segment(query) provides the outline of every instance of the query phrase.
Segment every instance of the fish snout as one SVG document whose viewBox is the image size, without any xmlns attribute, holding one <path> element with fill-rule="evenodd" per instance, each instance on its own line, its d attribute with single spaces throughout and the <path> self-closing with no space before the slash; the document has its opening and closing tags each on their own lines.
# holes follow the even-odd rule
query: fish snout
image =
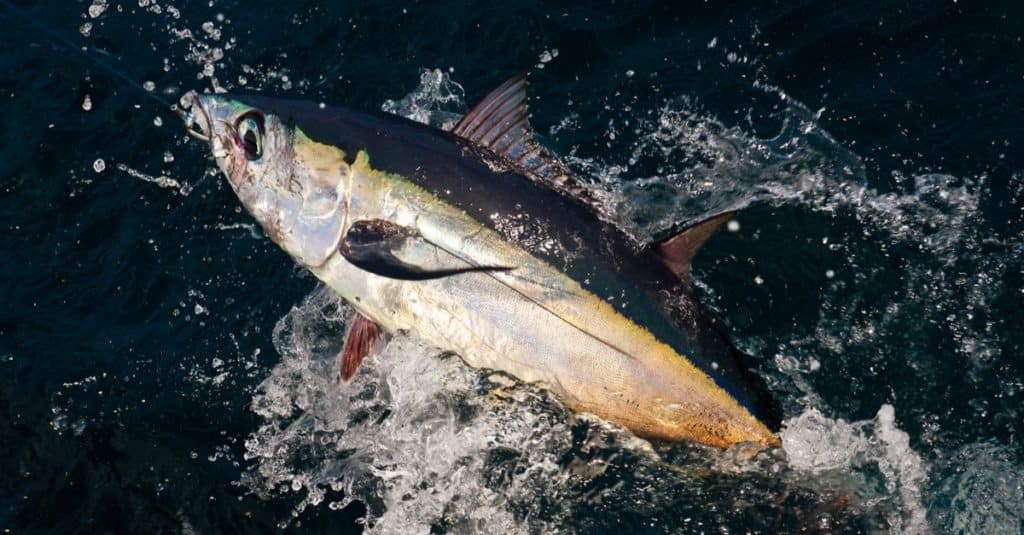
<svg viewBox="0 0 1024 535">
<path fill-rule="evenodd" d="M 201 94 L 193 90 L 186 93 L 181 97 L 179 114 L 185 123 L 186 132 L 191 136 L 209 144 L 212 155 L 217 164 L 234 184 L 240 179 L 239 171 L 245 167 L 244 156 L 234 130 L 230 125 L 230 119 L 235 112 L 234 108 L 223 99 L 215 95 Z"/>
</svg>

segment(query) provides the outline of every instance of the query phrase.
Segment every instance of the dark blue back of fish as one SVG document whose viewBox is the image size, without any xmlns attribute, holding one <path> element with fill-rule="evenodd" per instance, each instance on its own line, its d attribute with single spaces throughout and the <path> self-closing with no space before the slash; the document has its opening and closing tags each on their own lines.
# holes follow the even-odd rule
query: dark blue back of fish
<svg viewBox="0 0 1024 535">
<path fill-rule="evenodd" d="M 620 229 L 598 218 L 587 205 L 535 182 L 516 172 L 497 172 L 480 160 L 481 149 L 450 133 L 392 115 L 351 109 L 343 106 L 320 107 L 318 103 L 244 94 L 238 99 L 299 126 L 311 139 L 339 147 L 352 157 L 360 150 L 366 151 L 374 168 L 401 175 L 476 218 L 479 222 L 573 277 L 585 288 L 613 304 L 621 313 L 643 326 L 696 365 L 773 431 L 780 429 L 780 413 L 761 379 L 750 370 L 752 359 L 740 352 L 719 332 L 683 282 L 663 264 L 650 247 L 637 243 Z M 517 222 L 514 226 L 494 224 L 496 220 Z"/>
</svg>

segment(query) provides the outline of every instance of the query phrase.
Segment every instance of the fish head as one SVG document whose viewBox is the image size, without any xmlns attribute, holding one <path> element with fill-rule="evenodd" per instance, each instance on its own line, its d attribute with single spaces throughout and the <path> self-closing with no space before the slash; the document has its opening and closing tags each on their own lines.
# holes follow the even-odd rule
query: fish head
<svg viewBox="0 0 1024 535">
<path fill-rule="evenodd" d="M 321 267 L 337 248 L 345 222 L 345 202 L 349 171 L 342 152 L 338 149 L 312 141 L 287 119 L 247 104 L 244 97 L 189 92 L 182 99 L 182 114 L 190 134 L 209 143 L 211 155 L 245 208 L 259 223 L 269 237 L 307 267 Z"/>
</svg>

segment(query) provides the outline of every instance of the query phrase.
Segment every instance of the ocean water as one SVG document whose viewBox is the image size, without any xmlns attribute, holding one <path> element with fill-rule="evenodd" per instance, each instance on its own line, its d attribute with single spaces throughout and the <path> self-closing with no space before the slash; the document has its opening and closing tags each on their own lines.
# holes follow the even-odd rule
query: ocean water
<svg viewBox="0 0 1024 535">
<path fill-rule="evenodd" d="M 36 23 L 0 4 L 0 386 L 0 527 L 11 532 L 218 532 L 536 533 L 559 532 L 744 533 L 1019 533 L 1024 531 L 1024 364 L 1024 128 L 1024 13 L 1016 3 L 701 3 L 688 6 L 643 2 L 595 6 L 588 3 L 188 2 L 93 0 L 13 3 Z M 708 243 L 693 267 L 700 297 L 739 348 L 752 355 L 784 413 L 783 448 L 753 457 L 686 444 L 650 443 L 597 418 L 572 413 L 543 391 L 500 374 L 472 368 L 410 336 L 396 336 L 347 384 L 337 383 L 335 362 L 348 308 L 260 234 L 198 142 L 187 139 L 176 116 L 145 93 L 173 102 L 185 91 L 256 91 L 380 109 L 448 129 L 479 96 L 520 70 L 529 73 L 532 121 L 543 142 L 643 236 L 724 208 L 744 207 L 731 225 Z M 145 89 L 131 86 L 63 43 L 88 50 Z"/>
</svg>

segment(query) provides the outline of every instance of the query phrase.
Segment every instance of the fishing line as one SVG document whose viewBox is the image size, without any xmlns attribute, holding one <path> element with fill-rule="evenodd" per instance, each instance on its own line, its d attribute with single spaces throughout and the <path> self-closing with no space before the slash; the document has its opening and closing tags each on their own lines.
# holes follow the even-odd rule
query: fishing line
<svg viewBox="0 0 1024 535">
<path fill-rule="evenodd" d="M 107 53 L 86 45 L 78 46 L 21 9 L 15 6 L 7 0 L 0 0 L 0 4 L 26 21 L 41 31 L 55 43 L 73 50 L 95 63 L 111 74 L 147 95 L 150 98 L 168 107 L 173 111 L 178 112 L 178 107 L 166 99 L 148 90 L 132 78 L 119 69 L 105 61 L 98 55 Z"/>
<path fill-rule="evenodd" d="M 79 46 L 28 13 L 14 5 L 9 0 L 0 0 L 0 4 L 42 32 L 54 43 L 75 51 L 131 87 L 139 90 L 148 97 L 165 106 L 185 121 L 187 132 L 194 137 L 198 137 L 192 127 L 194 123 L 194 118 L 192 114 L 183 110 L 176 104 L 147 89 L 120 69 L 101 58 L 100 53 L 109 57 L 109 53 L 86 45 Z M 208 175 L 204 174 L 202 178 L 194 185 L 185 184 L 179 187 L 179 193 L 186 195 L 204 182 Z M 147 180 L 164 187 L 164 185 L 155 180 Z"/>
</svg>

